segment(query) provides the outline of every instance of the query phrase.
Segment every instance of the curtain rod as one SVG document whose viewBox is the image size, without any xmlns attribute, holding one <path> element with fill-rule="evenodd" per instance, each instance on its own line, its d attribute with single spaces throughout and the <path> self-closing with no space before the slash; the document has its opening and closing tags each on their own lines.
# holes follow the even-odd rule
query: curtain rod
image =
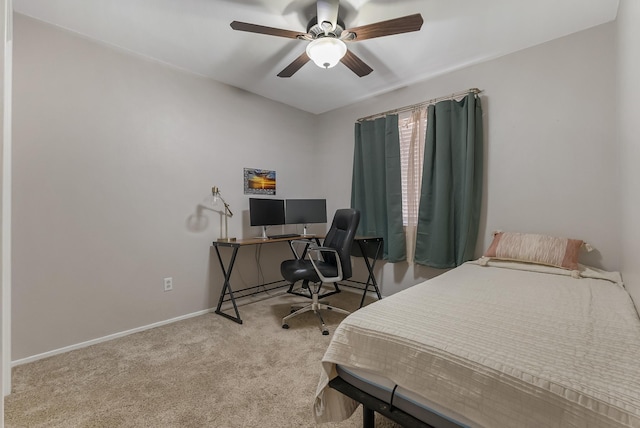
<svg viewBox="0 0 640 428">
<path fill-rule="evenodd" d="M 440 101 L 449 100 L 462 96 L 466 95 L 471 92 L 471 93 L 478 94 L 482 92 L 482 90 L 475 88 L 471 88 L 465 91 L 462 91 L 449 95 L 436 98 L 426 101 L 419 103 L 398 108 L 380 113 L 375 114 L 361 118 L 357 119 L 357 122 L 361 122 L 367 120 L 375 118 L 383 117 L 389 114 L 394 114 L 409 111 L 415 108 L 424 107 L 435 103 Z"/>
</svg>

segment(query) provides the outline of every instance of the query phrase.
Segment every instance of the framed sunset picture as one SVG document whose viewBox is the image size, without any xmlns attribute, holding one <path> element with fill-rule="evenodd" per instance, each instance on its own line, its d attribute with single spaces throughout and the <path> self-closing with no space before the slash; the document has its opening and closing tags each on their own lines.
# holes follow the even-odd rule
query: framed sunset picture
<svg viewBox="0 0 640 428">
<path fill-rule="evenodd" d="M 276 195 L 276 171 L 270 170 L 250 168 L 244 168 L 244 193 L 247 194 L 272 195 Z"/>
</svg>

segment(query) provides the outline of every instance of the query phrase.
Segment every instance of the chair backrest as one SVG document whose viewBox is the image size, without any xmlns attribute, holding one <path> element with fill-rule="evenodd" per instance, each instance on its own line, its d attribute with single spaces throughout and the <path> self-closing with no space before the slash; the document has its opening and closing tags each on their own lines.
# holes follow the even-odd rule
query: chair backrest
<svg viewBox="0 0 640 428">
<path fill-rule="evenodd" d="M 352 276 L 351 255 L 351 249 L 360 218 L 360 213 L 358 210 L 350 209 L 338 209 L 335 214 L 330 228 L 326 235 L 323 246 L 335 249 L 338 253 L 342 265 L 343 279 L 347 279 Z M 325 261 L 329 263 L 335 263 L 335 257 L 326 256 Z"/>
</svg>

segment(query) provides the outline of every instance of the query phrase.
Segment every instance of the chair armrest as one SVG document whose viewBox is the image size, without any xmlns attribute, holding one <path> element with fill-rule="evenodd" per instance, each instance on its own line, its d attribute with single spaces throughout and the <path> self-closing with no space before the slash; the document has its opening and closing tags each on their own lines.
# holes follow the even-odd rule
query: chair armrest
<svg viewBox="0 0 640 428">
<path fill-rule="evenodd" d="M 343 274 L 341 262 L 338 252 L 334 248 L 317 246 L 313 245 L 309 246 L 308 252 L 308 256 L 318 276 L 323 282 L 328 283 L 334 282 L 341 281 L 343 277 Z M 337 263 L 338 273 L 337 277 L 325 277 L 320 271 L 317 265 L 316 266 L 316 261 L 320 260 L 320 256 L 322 252 L 330 252 L 335 254 L 335 258 Z M 317 260 L 314 260 L 311 254 L 312 251 L 315 251 L 318 255 Z"/>
<path fill-rule="evenodd" d="M 303 259 L 308 250 L 310 246 L 314 246 L 317 244 L 314 240 L 306 238 L 298 239 L 290 240 L 289 243 L 290 247 L 295 255 L 296 259 Z M 299 255 L 296 249 L 296 244 L 304 245 L 304 251 Z"/>
<path fill-rule="evenodd" d="M 338 252 L 333 248 L 329 247 L 320 246 L 313 242 L 309 244 L 309 250 L 321 251 L 326 251 L 336 253 Z"/>
<path fill-rule="evenodd" d="M 311 245 L 315 245 L 315 242 L 311 239 L 295 239 L 290 241 L 290 242 L 296 244 L 296 243 L 300 244 Z"/>
</svg>

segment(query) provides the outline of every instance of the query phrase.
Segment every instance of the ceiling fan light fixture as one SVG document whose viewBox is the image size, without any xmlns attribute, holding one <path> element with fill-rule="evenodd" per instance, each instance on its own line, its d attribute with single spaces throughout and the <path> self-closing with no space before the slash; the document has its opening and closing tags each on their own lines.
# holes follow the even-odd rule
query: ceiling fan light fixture
<svg viewBox="0 0 640 428">
<path fill-rule="evenodd" d="M 347 48 L 344 42 L 339 39 L 331 37 L 322 37 L 312 41 L 307 45 L 306 52 L 309 57 L 318 67 L 325 68 L 333 68 L 342 58 L 346 54 Z"/>
</svg>

